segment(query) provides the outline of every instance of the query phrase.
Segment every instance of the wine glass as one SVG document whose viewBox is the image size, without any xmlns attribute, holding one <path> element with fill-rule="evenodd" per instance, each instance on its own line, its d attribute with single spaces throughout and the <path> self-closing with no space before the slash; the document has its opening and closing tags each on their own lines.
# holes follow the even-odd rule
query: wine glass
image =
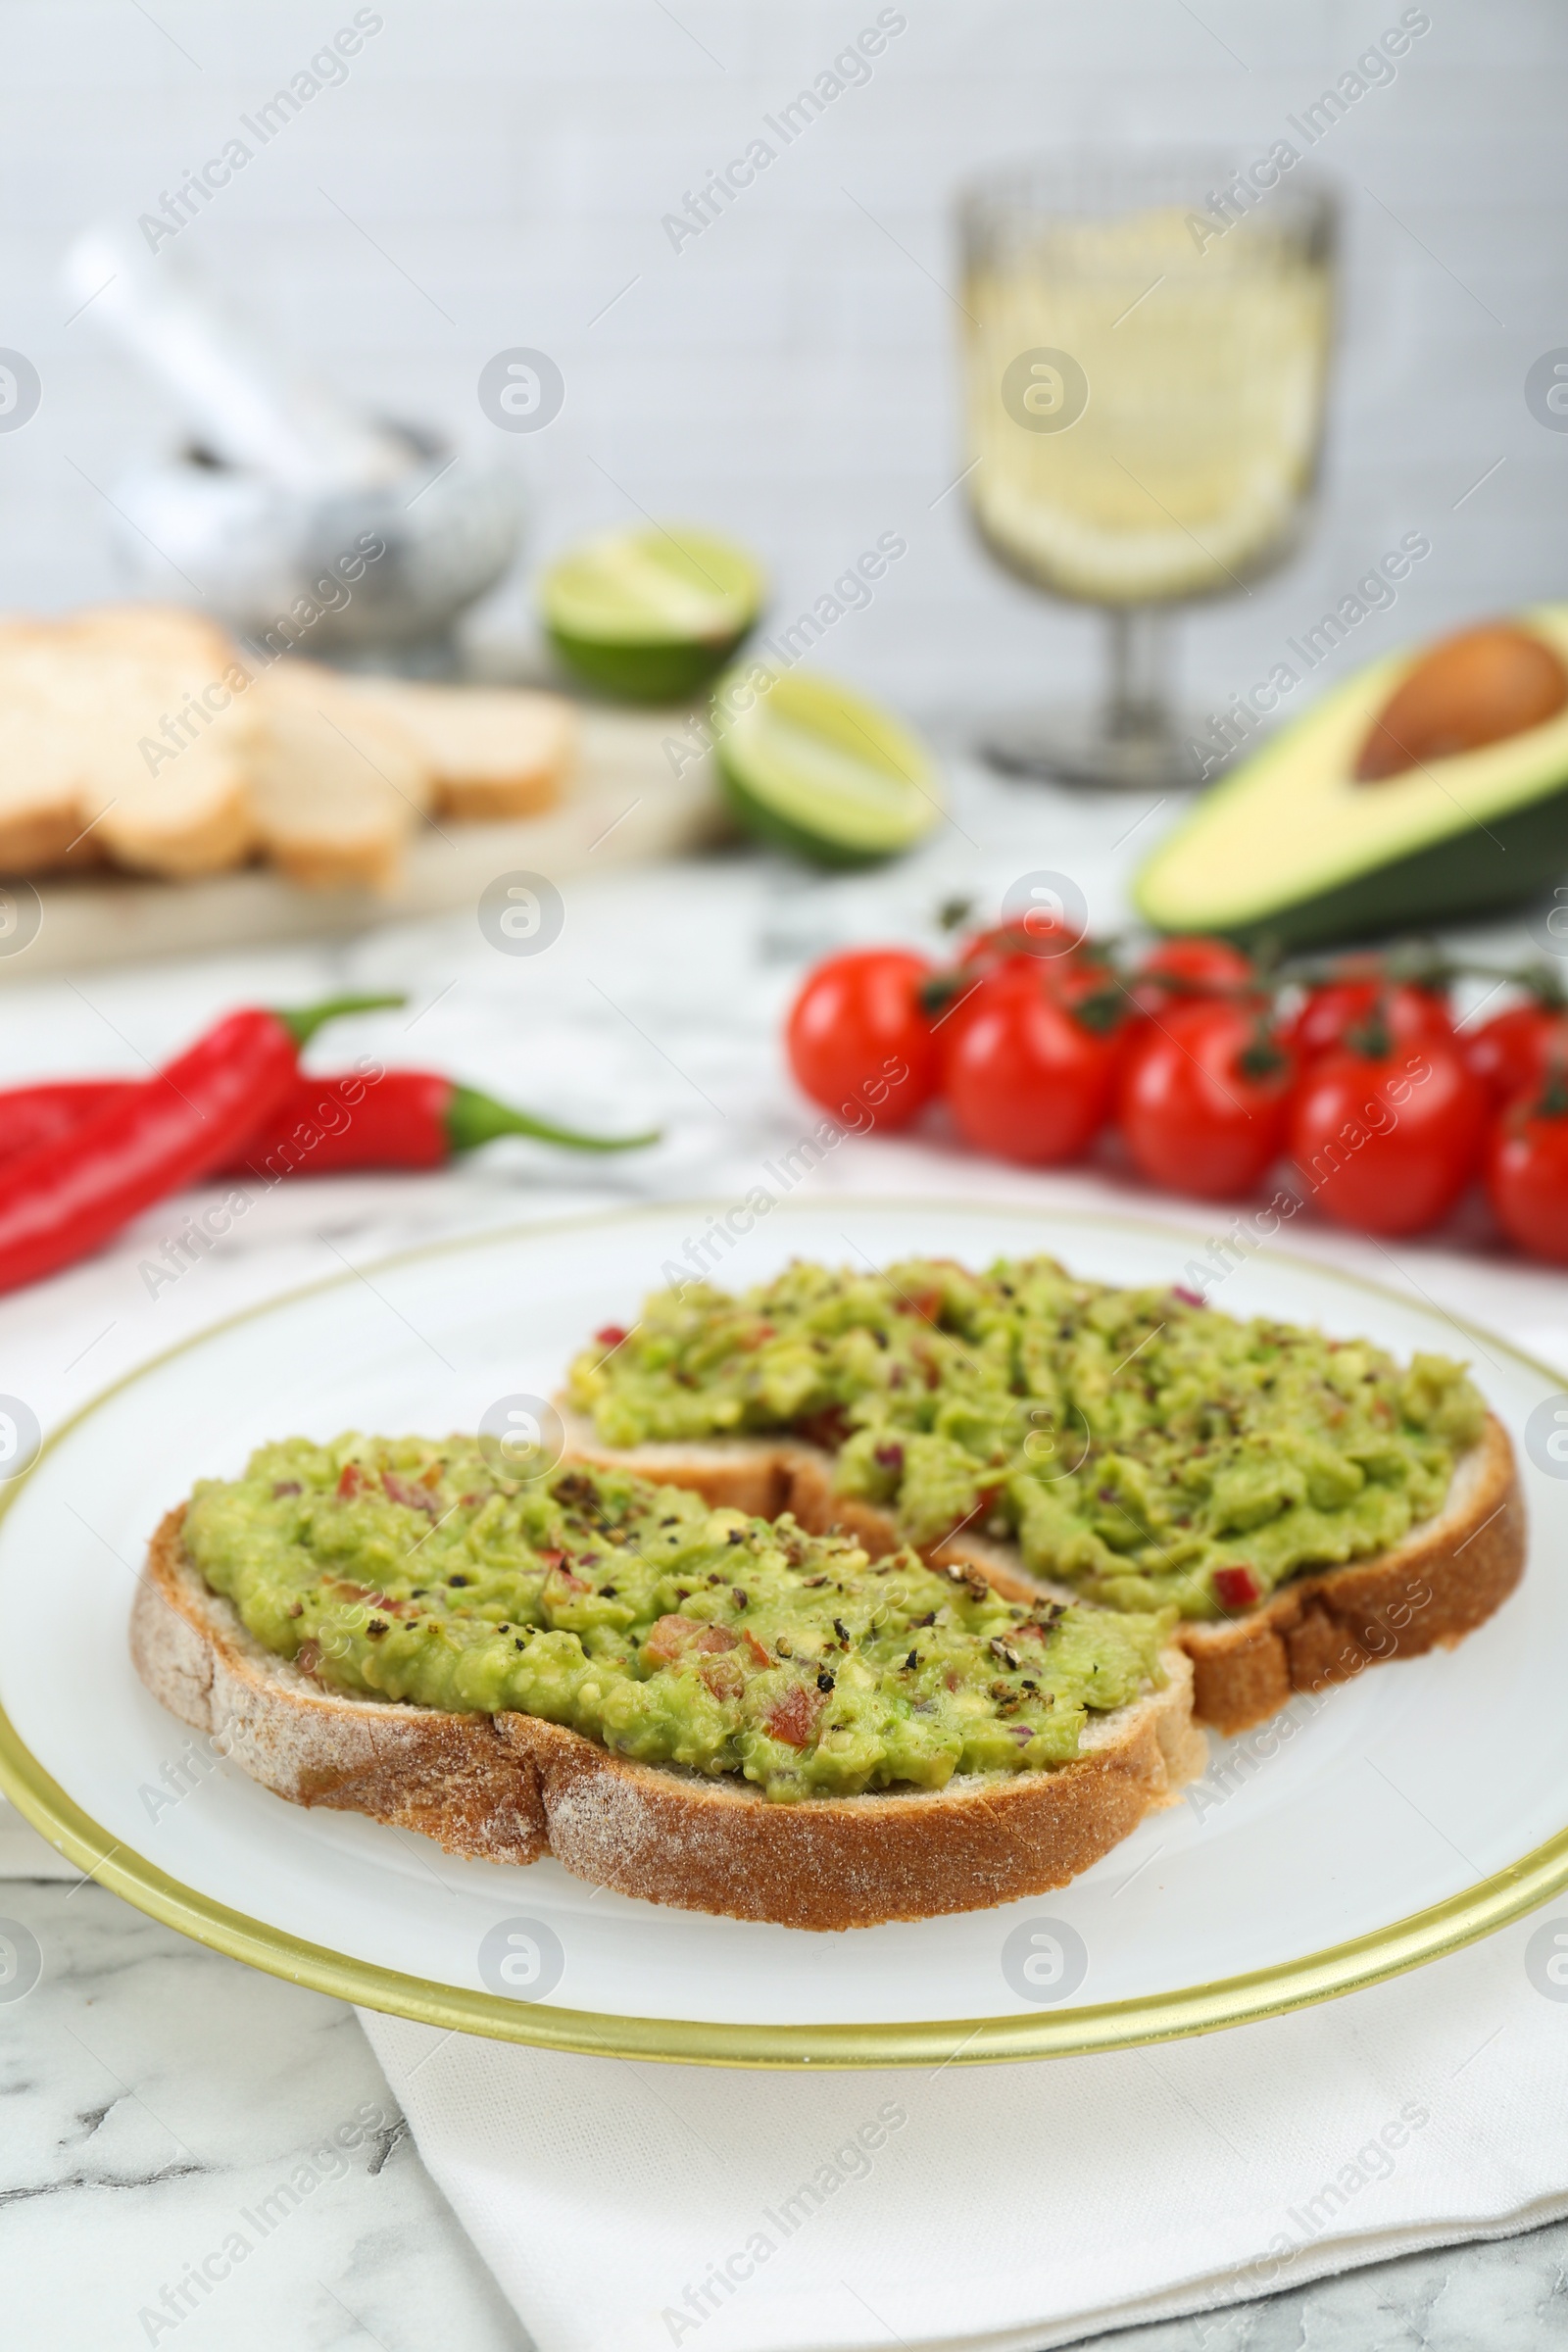
<svg viewBox="0 0 1568 2352">
<path fill-rule="evenodd" d="M 1057 597 L 1103 607 L 1110 620 L 1110 690 L 1099 710 L 1054 712 L 991 731 L 982 750 L 1002 769 L 1076 784 L 1163 790 L 1196 783 L 1200 766 L 1168 697 L 1168 623 L 1171 605 L 1242 591 L 1292 554 L 1304 531 L 1316 484 L 1333 332 L 1337 205 L 1331 192 L 1274 152 L 1240 173 L 1217 155 L 1078 155 L 1019 162 L 979 178 L 960 195 L 969 507 L 986 549 L 1013 574 Z"/>
</svg>

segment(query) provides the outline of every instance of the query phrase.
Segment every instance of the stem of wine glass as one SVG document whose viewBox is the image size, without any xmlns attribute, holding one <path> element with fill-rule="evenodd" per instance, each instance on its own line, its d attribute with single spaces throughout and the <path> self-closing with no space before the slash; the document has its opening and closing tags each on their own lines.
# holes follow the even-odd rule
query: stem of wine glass
<svg viewBox="0 0 1568 2352">
<path fill-rule="evenodd" d="M 1110 686 L 1104 720 L 1105 734 L 1113 741 L 1163 739 L 1171 730 L 1169 695 L 1169 612 L 1160 605 L 1113 607 L 1108 613 L 1111 637 Z"/>
</svg>

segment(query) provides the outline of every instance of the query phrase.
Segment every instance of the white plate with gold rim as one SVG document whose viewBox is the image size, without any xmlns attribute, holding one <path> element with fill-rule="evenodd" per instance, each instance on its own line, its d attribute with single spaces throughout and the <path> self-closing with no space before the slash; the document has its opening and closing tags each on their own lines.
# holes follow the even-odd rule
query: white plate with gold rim
<svg viewBox="0 0 1568 2352">
<path fill-rule="evenodd" d="M 1064 2054 L 1208 2030 L 1319 1999 L 1428 1960 L 1501 1926 L 1568 1885 L 1568 1720 L 1560 1701 L 1568 1639 L 1568 1486 L 1521 1457 L 1532 1522 L 1531 1563 L 1518 1592 L 1459 1648 L 1371 1671 L 1236 1742 L 1214 1741 L 1209 1775 L 1065 1889 L 992 1911 L 825 1936 L 677 1911 L 592 1888 L 548 1860 L 523 1869 L 455 1859 L 418 1835 L 276 1798 L 209 1751 L 142 1690 L 125 1645 L 133 1583 L 152 1527 L 200 1475 L 235 1475 L 256 1443 L 297 1433 L 325 1440 L 346 1427 L 436 1435 L 470 1427 L 501 1396 L 551 1394 L 586 1333 L 630 1315 L 711 1214 L 694 1204 L 626 1212 L 428 1246 L 247 1312 L 152 1362 L 83 1408 L 10 1491 L 0 1522 L 0 1786 L 74 1859 L 137 1905 L 220 1949 L 318 1988 L 450 2028 L 574 2049 L 733 2064 L 887 2064 Z M 936 1253 L 978 1266 L 999 1255 L 1050 1251 L 1086 1276 L 1122 1283 L 1178 1283 L 1193 1236 L 1128 1217 L 857 1200 L 780 1204 L 729 1247 L 714 1276 L 736 1288 L 803 1255 L 863 1263 Z M 1216 1304 L 1373 1338 L 1396 1351 L 1461 1352 L 1514 1437 L 1560 1382 L 1502 1342 L 1371 1285 L 1268 1250 L 1231 1272 Z"/>
</svg>

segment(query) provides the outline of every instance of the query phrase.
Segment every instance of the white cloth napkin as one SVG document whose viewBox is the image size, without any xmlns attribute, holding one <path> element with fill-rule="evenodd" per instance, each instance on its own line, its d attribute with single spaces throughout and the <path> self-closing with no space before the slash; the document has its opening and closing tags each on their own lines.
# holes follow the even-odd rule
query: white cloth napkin
<svg viewBox="0 0 1568 2352">
<path fill-rule="evenodd" d="M 1465 2238 L 1506 2235 L 1568 2213 L 1568 2005 L 1541 1997 L 1523 1964 L 1535 1918 L 1414 1975 L 1294 2016 L 1161 2047 L 1026 2065 L 792 2075 L 642 2065 L 498 2045 L 362 2011 L 362 2019 L 428 2167 L 543 2352 L 788 2352 L 893 2344 L 1034 2352 L 1113 2327 L 1221 2306 L 1349 2267 Z"/>
</svg>

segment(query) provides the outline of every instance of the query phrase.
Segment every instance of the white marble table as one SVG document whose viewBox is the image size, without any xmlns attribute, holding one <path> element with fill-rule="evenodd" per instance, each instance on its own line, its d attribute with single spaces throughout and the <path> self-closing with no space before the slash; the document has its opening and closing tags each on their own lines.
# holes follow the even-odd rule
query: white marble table
<svg viewBox="0 0 1568 2352">
<path fill-rule="evenodd" d="M 1048 867 L 1073 876 L 1102 927 L 1122 921 L 1124 873 L 1164 813 L 987 783 L 962 775 L 956 823 L 919 857 L 883 875 L 820 881 L 736 852 L 679 867 L 569 881 L 562 939 L 536 958 L 499 955 L 469 917 L 389 928 L 363 940 L 9 987 L 0 1000 L 0 1082 L 43 1072 L 140 1069 L 235 1000 L 294 1002 L 340 987 L 407 986 L 410 1007 L 356 1023 L 317 1056 L 323 1066 L 360 1051 L 431 1063 L 564 1119 L 611 1129 L 664 1125 L 657 1151 L 586 1167 L 528 1145 L 503 1145 L 451 1174 L 283 1186 L 257 1204 L 220 1248 L 151 1298 L 141 1270 L 180 1221 L 157 1210 L 95 1263 L 0 1304 L 0 1389 L 29 1399 L 46 1425 L 130 1365 L 250 1299 L 435 1233 L 637 1199 L 728 1193 L 815 1123 L 783 1079 L 775 1036 L 799 965 L 836 943 L 927 935 L 939 900 L 965 891 L 991 906 L 1017 874 Z M 93 1886 L 0 1880 L 0 1913 L 29 1925 L 45 1954 L 44 1977 L 24 2000 L 0 2006 L 0 2331 L 20 2351 L 83 2352 L 172 2340 L 228 2351 L 364 2343 L 496 2352 L 527 2341 L 421 2167 L 350 2010 L 185 1943 Z M 1122 2339 L 1152 2352 L 1531 2347 L 1568 2341 L 1568 2224 L 1499 2244 L 1416 2257 Z M 1388 1254 L 1301 1225 L 1292 1244 L 1418 1287 L 1457 1310 L 1499 1314 L 1568 1359 L 1568 1279 L 1443 1240 Z M 955 1153 L 938 1138 L 848 1141 L 808 1181 L 815 1188 L 1103 1201 L 1105 1176 L 1011 1176 Z M 211 2288 L 180 2284 L 301 2162 L 359 2115 L 369 2131 L 350 2154 L 319 2158 L 318 2185 Z M 0 1870 L 27 1867 L 15 1828 L 0 1818 Z M 1199 1234 L 1224 1229 L 1209 1212 L 1187 1211 Z"/>
</svg>

